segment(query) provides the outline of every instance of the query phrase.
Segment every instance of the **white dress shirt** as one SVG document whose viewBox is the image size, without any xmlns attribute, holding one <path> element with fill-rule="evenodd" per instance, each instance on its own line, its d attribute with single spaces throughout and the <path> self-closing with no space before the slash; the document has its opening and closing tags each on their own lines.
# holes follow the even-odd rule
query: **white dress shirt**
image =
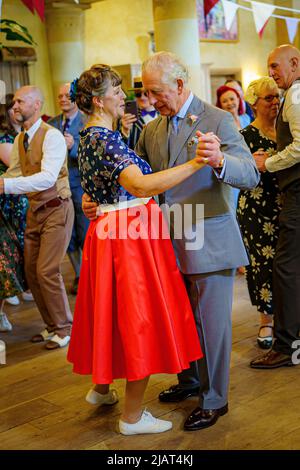
<svg viewBox="0 0 300 470">
<path fill-rule="evenodd" d="M 282 118 L 284 122 L 288 122 L 289 124 L 290 131 L 293 137 L 293 142 L 290 144 L 283 150 L 268 158 L 264 164 L 269 172 L 273 172 L 291 167 L 300 162 L 300 83 L 296 82 L 285 92 L 285 100 L 283 105 Z"/>
<path fill-rule="evenodd" d="M 19 134 L 15 139 L 10 157 L 10 165 L 6 172 L 0 176 L 5 178 L 4 183 L 4 193 L 9 194 L 22 194 L 32 192 L 44 191 L 52 187 L 57 180 L 58 176 L 66 157 L 67 148 L 64 137 L 59 130 L 54 128 L 47 131 L 43 144 L 42 149 L 41 171 L 30 176 L 22 176 L 19 152 L 18 149 Z M 42 122 L 40 117 L 26 132 L 29 136 L 28 140 L 29 144 Z"/>
</svg>

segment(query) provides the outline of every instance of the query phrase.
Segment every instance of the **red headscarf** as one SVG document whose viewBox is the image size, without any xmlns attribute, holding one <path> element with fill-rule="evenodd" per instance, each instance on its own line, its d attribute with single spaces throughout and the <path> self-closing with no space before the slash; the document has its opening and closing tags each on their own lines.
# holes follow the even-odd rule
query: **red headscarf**
<svg viewBox="0 0 300 470">
<path fill-rule="evenodd" d="M 216 106 L 222 109 L 222 107 L 220 101 L 221 96 L 228 91 L 231 91 L 235 93 L 239 100 L 238 114 L 241 115 L 244 113 L 243 103 L 238 91 L 233 88 L 227 86 L 227 85 L 223 85 L 219 87 L 216 92 L 217 94 L 217 99 Z"/>
</svg>

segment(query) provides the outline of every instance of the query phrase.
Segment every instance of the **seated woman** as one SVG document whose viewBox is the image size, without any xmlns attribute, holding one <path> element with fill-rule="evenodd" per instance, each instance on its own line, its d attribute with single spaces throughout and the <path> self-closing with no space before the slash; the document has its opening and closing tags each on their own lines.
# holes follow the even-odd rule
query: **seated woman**
<svg viewBox="0 0 300 470">
<path fill-rule="evenodd" d="M 167 228 L 160 209 L 152 197 L 167 190 L 183 181 L 203 167 L 197 158 L 176 167 L 153 174 L 149 165 L 124 144 L 118 131 L 113 132 L 113 123 L 124 114 L 124 94 L 121 87 L 121 78 L 113 69 L 104 65 L 96 65 L 81 74 L 74 94 L 74 82 L 72 94 L 79 108 L 90 117 L 82 133 L 78 152 L 82 186 L 92 199 L 100 204 L 101 212 L 97 220 L 91 222 L 86 237 L 68 359 L 74 366 L 74 371 L 81 374 L 91 374 L 96 387 L 87 394 L 87 401 L 97 404 L 112 404 L 117 402 L 116 391 L 109 391 L 109 385 L 115 378 L 126 378 L 125 404 L 119 424 L 121 434 L 160 433 L 173 427 L 170 421 L 156 419 L 148 412 L 142 410 L 143 397 L 150 375 L 160 373 L 177 373 L 188 367 L 190 362 L 202 356 L 192 312 L 182 278 L 178 268 Z"/>
<path fill-rule="evenodd" d="M 279 216 L 281 208 L 281 197 L 275 173 L 263 172 L 258 186 L 253 190 L 240 192 L 237 214 L 243 236 L 244 242 L 250 255 L 250 265 L 246 267 L 246 276 L 250 298 L 260 314 L 260 326 L 257 341 L 260 348 L 267 349 L 272 347 L 273 306 L 272 295 L 272 282 L 273 260 L 278 238 L 279 224 Z M 251 82 L 245 95 L 245 99 L 249 102 L 255 114 L 255 120 L 247 127 L 241 131 L 250 150 L 254 154 L 262 150 L 272 153 L 276 150 L 276 137 L 275 124 L 280 102 L 279 90 L 274 80 L 267 76 Z"/>
</svg>

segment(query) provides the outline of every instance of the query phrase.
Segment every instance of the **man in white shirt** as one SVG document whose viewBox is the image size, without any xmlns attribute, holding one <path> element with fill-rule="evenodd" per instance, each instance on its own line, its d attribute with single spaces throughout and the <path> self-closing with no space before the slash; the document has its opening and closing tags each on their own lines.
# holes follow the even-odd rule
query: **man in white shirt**
<svg viewBox="0 0 300 470">
<path fill-rule="evenodd" d="M 254 155 L 258 167 L 260 171 L 276 172 L 280 188 L 284 195 L 282 209 L 280 217 L 279 237 L 274 260 L 273 280 L 274 304 L 275 309 L 274 318 L 274 331 L 275 341 L 271 350 L 265 355 L 253 360 L 250 364 L 252 368 L 271 369 L 294 364 L 292 358 L 294 350 L 298 346 L 300 326 L 300 190 L 300 50 L 290 45 L 282 45 L 273 50 L 269 56 L 268 61 L 269 75 L 274 79 L 278 86 L 284 90 L 284 100 L 279 111 L 276 125 L 277 143 L 277 154 L 270 156 L 265 152 L 258 152 Z"/>
<path fill-rule="evenodd" d="M 86 234 L 89 224 L 88 219 L 84 216 L 81 205 L 83 190 L 81 186 L 77 154 L 80 137 L 79 132 L 84 126 L 85 119 L 83 115 L 79 110 L 76 104 L 70 100 L 70 83 L 65 83 L 59 89 L 58 102 L 62 112 L 61 114 L 49 120 L 48 124 L 60 130 L 64 136 L 68 151 L 68 162 L 69 180 L 73 203 L 74 207 L 75 217 L 71 240 L 67 252 L 75 273 L 75 278 L 70 292 L 76 296 L 78 285 L 81 265 L 82 251 Z"/>
<path fill-rule="evenodd" d="M 10 158 L 10 167 L 0 180 L 0 193 L 13 194 L 26 194 L 28 198 L 30 207 L 27 213 L 24 253 L 26 278 L 46 327 L 43 331 L 32 338 L 32 342 L 48 341 L 46 345 L 47 350 L 65 346 L 69 343 L 72 320 L 72 316 L 60 268 L 70 240 L 74 218 L 74 213 L 69 184 L 66 158 L 67 152 L 65 140 L 60 132 L 42 121 L 40 117 L 43 100 L 43 95 L 37 87 L 26 86 L 21 88 L 15 93 L 13 106 L 15 117 L 24 129 L 15 139 Z"/>
</svg>

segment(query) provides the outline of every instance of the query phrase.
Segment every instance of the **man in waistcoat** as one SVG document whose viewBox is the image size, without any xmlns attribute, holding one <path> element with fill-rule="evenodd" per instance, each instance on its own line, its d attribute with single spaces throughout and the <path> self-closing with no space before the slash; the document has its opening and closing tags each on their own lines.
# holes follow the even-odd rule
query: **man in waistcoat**
<svg viewBox="0 0 300 470">
<path fill-rule="evenodd" d="M 70 83 L 65 83 L 59 88 L 58 101 L 62 113 L 54 118 L 49 120 L 48 123 L 61 131 L 64 136 L 67 147 L 68 155 L 68 162 L 69 180 L 75 214 L 74 223 L 70 243 L 67 252 L 75 273 L 75 277 L 71 291 L 73 295 L 77 294 L 78 283 L 79 279 L 81 264 L 82 250 L 89 223 L 89 220 L 84 216 L 81 205 L 83 190 L 81 186 L 78 164 L 77 152 L 80 138 L 79 133 L 84 126 L 84 118 L 82 114 L 75 103 L 71 102 L 70 97 Z"/>
<path fill-rule="evenodd" d="M 272 348 L 268 353 L 253 360 L 250 364 L 252 368 L 269 369 L 293 365 L 292 354 L 299 347 L 300 313 L 300 144 L 300 50 L 290 45 L 282 45 L 273 50 L 270 54 L 268 60 L 269 75 L 274 79 L 280 89 L 285 90 L 283 102 L 280 109 L 276 124 L 277 138 L 277 153 L 270 157 L 264 152 L 256 156 L 257 167 L 262 171 L 276 172 L 280 188 L 284 195 L 282 210 L 279 221 L 279 237 L 274 260 L 274 268 L 273 272 L 274 280 L 274 334 L 275 340 Z"/>
<path fill-rule="evenodd" d="M 46 327 L 43 331 L 32 338 L 31 342 L 39 342 L 48 341 L 45 348 L 54 349 L 65 346 L 69 343 L 72 320 L 72 316 L 60 268 L 70 240 L 74 218 L 74 212 L 69 184 L 67 164 L 67 149 L 64 137 L 60 132 L 42 121 L 41 117 L 41 110 L 43 102 L 43 96 L 39 88 L 32 86 L 26 86 L 19 89 L 15 94 L 13 107 L 16 118 L 24 129 L 15 139 L 10 158 L 10 167 L 0 180 L 0 193 L 13 194 L 26 194 L 30 205 L 27 215 L 24 253 L 26 278 Z"/>
</svg>

